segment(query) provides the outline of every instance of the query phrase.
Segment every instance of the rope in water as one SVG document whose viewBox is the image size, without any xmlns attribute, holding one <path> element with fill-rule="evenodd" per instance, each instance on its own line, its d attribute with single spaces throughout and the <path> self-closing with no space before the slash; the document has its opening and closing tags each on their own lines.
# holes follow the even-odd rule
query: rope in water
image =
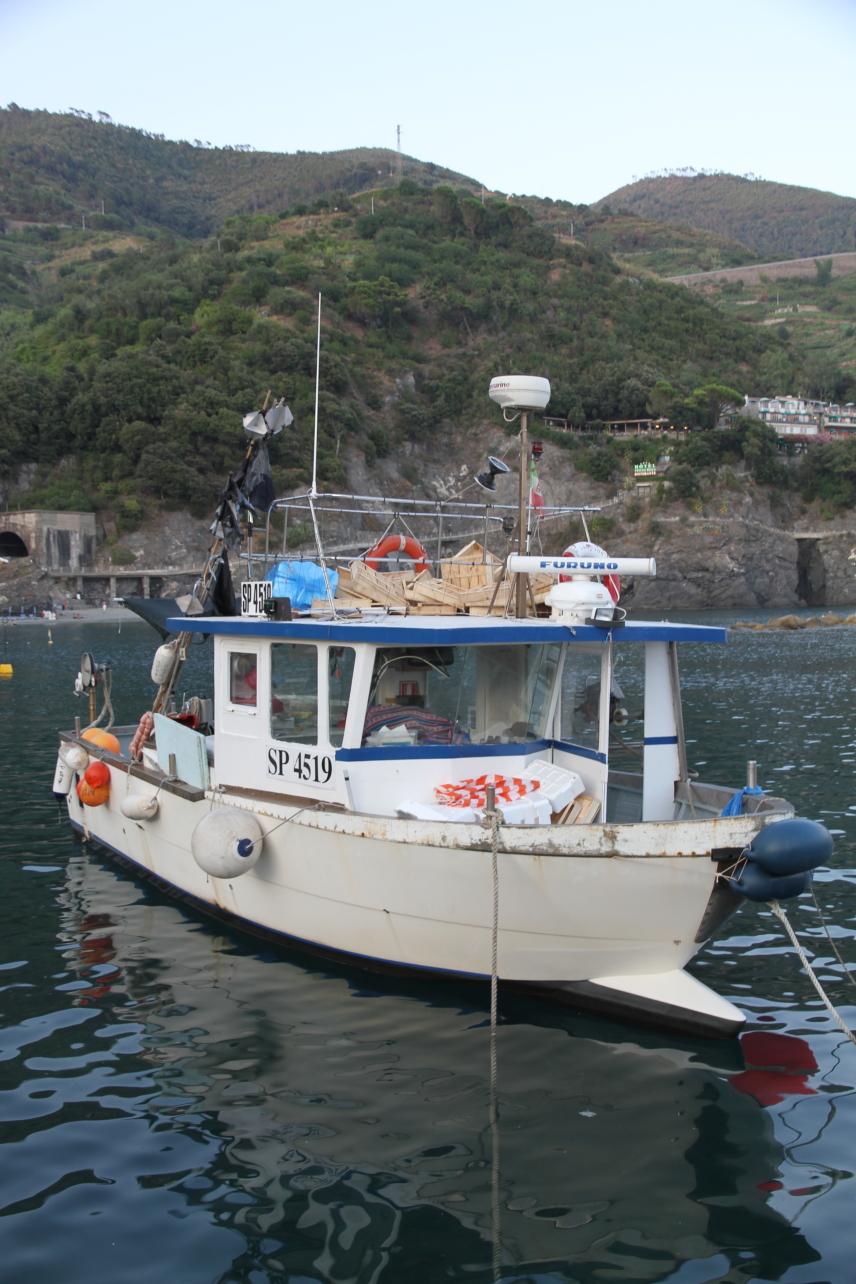
<svg viewBox="0 0 856 1284">
<path fill-rule="evenodd" d="M 496 805 L 494 785 L 487 785 L 485 815 L 490 828 L 491 848 L 492 909 L 490 1011 L 489 1118 L 491 1138 L 491 1214 L 492 1236 L 492 1267 L 494 1280 L 499 1281 L 501 1269 L 500 1235 L 499 1175 L 500 1165 L 497 1090 L 498 939 L 499 907 L 498 849 L 501 814 Z"/>
<path fill-rule="evenodd" d="M 790 939 L 802 965 L 820 998 L 835 1023 L 847 1038 L 856 1046 L 856 1035 L 846 1024 L 826 994 L 780 903 L 774 900 L 769 902 L 771 910 L 781 923 Z"/>
<path fill-rule="evenodd" d="M 856 981 L 848 965 L 842 956 L 830 932 L 824 915 L 818 900 L 813 885 L 810 889 L 812 898 L 824 932 L 828 942 L 839 963 L 842 967 L 845 976 L 853 987 L 856 988 Z"/>
</svg>

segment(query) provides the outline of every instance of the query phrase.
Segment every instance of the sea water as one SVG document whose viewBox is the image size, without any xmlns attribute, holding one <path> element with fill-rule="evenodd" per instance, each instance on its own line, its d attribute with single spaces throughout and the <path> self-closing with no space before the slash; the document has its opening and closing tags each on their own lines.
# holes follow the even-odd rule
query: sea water
<svg viewBox="0 0 856 1284">
<path fill-rule="evenodd" d="M 696 975 L 749 1013 L 743 1039 L 706 1041 L 656 1032 L 500 992 L 496 1129 L 490 1128 L 488 986 L 396 980 L 266 945 L 222 928 L 167 898 L 73 836 L 50 793 L 59 726 L 86 712 L 71 692 L 81 650 L 114 664 L 113 698 L 118 722 L 133 722 L 152 699 L 148 671 L 156 637 L 145 625 L 63 624 L 12 627 L 2 634 L 15 676 L 0 683 L 2 906 L 0 1069 L 0 1277 L 16 1284 L 128 1284 L 168 1279 L 188 1284 L 486 1281 L 850 1281 L 854 1275 L 852 1236 L 856 1155 L 856 1049 L 829 1018 L 770 910 L 744 906 L 691 966 Z M 856 627 L 798 633 L 733 633 L 730 645 L 682 648 L 689 764 L 705 780 L 742 785 L 748 757 L 757 759 L 759 784 L 831 828 L 834 860 L 788 914 L 825 987 L 849 1025 L 856 1025 L 856 807 L 853 705 Z M 184 685 L 193 692 L 206 667 L 203 649 L 191 652 Z M 625 699 L 633 726 L 635 692 L 629 671 Z"/>
</svg>

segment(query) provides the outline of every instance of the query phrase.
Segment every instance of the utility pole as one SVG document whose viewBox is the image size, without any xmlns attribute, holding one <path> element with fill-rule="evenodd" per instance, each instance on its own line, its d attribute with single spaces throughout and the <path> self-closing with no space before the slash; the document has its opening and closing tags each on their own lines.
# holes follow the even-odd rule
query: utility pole
<svg viewBox="0 0 856 1284">
<path fill-rule="evenodd" d="M 402 179 L 402 171 L 401 134 L 401 127 L 399 123 L 396 127 L 397 153 L 397 173 L 399 184 Z"/>
</svg>

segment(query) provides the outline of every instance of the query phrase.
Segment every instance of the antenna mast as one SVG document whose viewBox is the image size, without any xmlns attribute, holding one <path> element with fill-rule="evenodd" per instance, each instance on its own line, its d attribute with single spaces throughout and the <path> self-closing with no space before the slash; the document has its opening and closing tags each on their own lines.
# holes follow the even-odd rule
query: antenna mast
<svg viewBox="0 0 856 1284">
<path fill-rule="evenodd" d="M 314 417 L 313 455 L 311 494 L 312 499 L 317 496 L 317 467 L 318 433 L 320 368 L 321 322 L 321 292 L 318 296 L 317 323 L 315 400 Z"/>
<path fill-rule="evenodd" d="M 401 148 L 401 127 L 399 123 L 396 127 L 397 155 L 397 175 L 399 183 L 401 182 L 403 168 Z"/>
</svg>

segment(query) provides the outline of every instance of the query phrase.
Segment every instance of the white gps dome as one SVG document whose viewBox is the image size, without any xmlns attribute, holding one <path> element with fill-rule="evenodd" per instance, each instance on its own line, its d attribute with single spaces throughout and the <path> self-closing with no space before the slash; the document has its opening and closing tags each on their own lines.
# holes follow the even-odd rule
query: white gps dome
<svg viewBox="0 0 856 1284">
<path fill-rule="evenodd" d="M 504 410 L 542 410 L 546 408 L 551 392 L 549 380 L 543 377 L 528 375 L 495 376 L 489 384 L 489 397 Z"/>
</svg>

